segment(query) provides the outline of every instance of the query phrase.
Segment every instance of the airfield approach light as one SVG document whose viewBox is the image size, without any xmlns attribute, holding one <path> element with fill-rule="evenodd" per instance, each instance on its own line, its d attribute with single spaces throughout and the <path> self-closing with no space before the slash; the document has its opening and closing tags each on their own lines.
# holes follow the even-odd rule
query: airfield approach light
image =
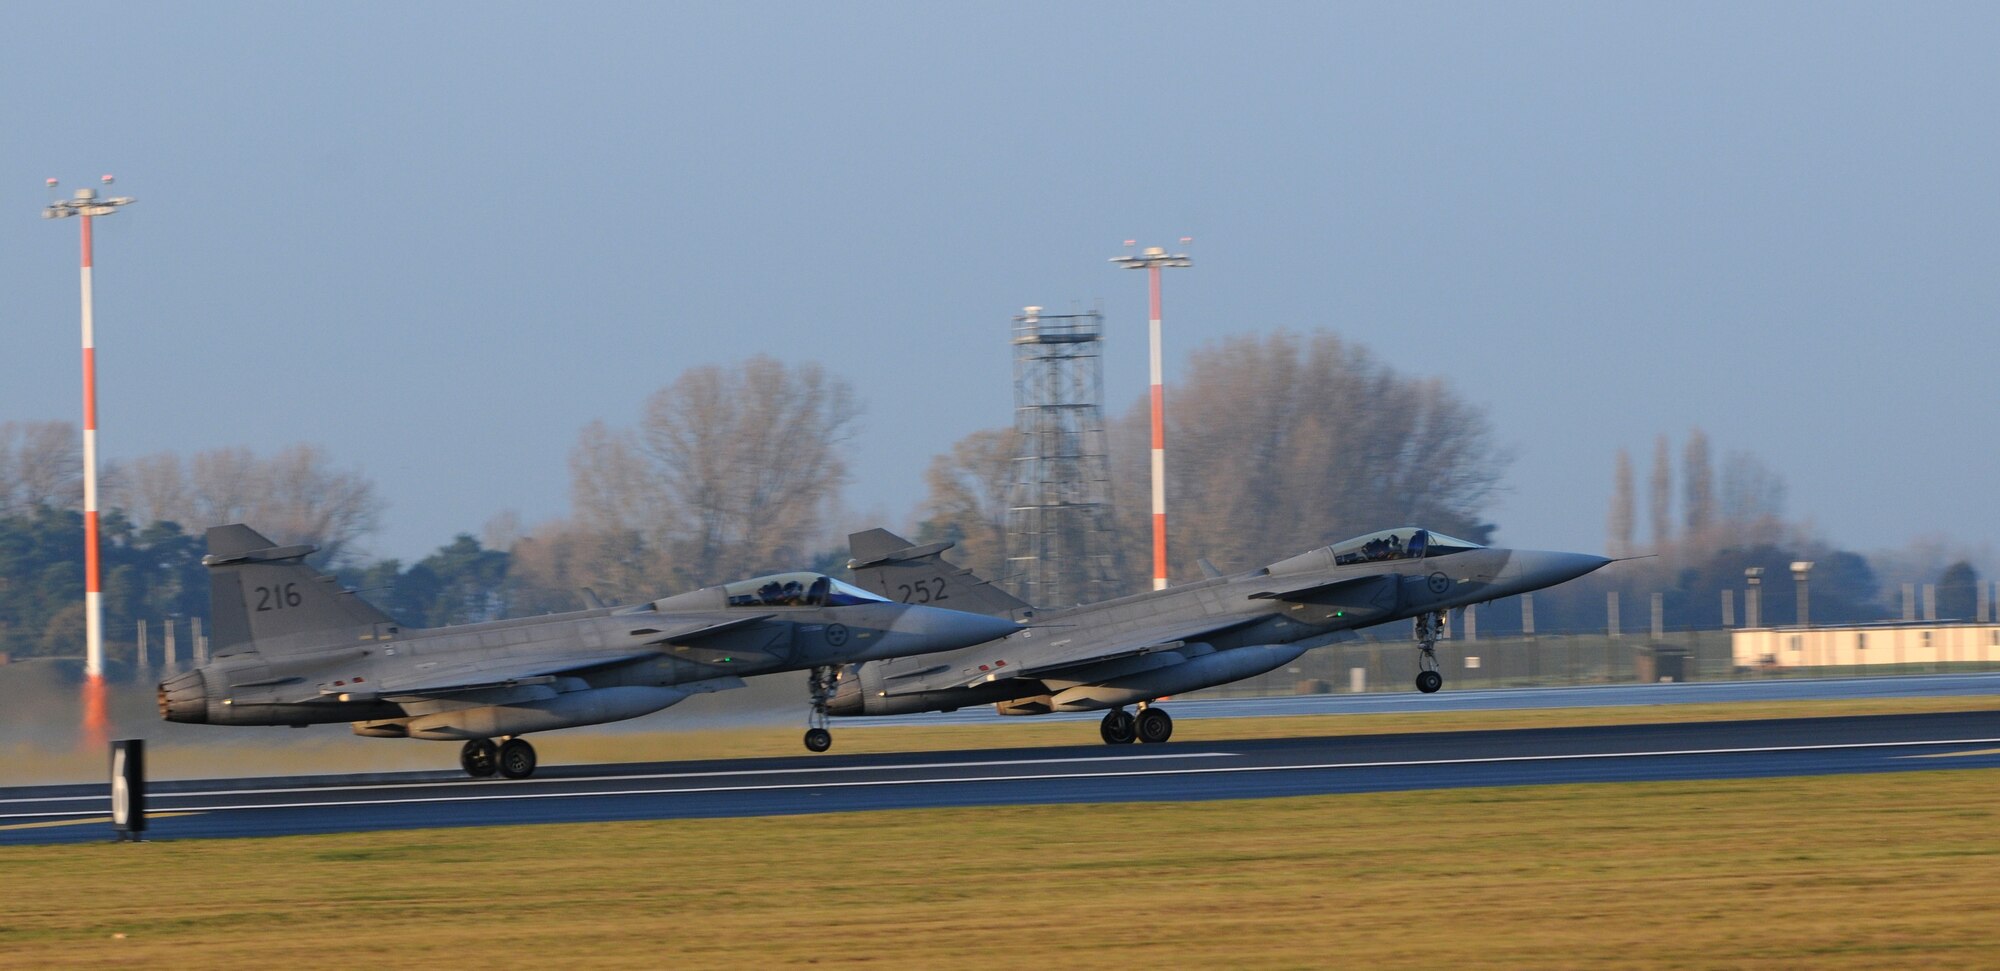
<svg viewBox="0 0 2000 971">
<path fill-rule="evenodd" d="M 1114 257 L 1111 261 L 1129 269 L 1147 269 L 1149 289 L 1149 327 L 1152 449 L 1151 456 L 1154 568 L 1153 590 L 1165 589 L 1167 585 L 1167 549 L 1165 493 L 1163 358 L 1162 350 L 1161 269 L 1165 267 L 1192 267 L 1191 259 L 1184 253 L 1170 254 L 1160 247 L 1148 247 L 1139 254 Z M 1124 242 L 1127 247 L 1135 246 L 1137 241 L 1128 239 Z M 1191 237 L 1182 237 L 1182 243 L 1191 242 Z"/>
<path fill-rule="evenodd" d="M 83 447 L 86 607 L 86 680 L 101 696 L 104 661 L 102 638 L 102 598 L 98 500 L 96 382 L 95 376 L 92 217 L 110 215 L 135 201 L 132 197 L 99 198 L 95 189 L 79 188 L 67 199 L 54 200 L 42 210 L 44 218 L 56 219 L 74 217 L 80 218 L 81 342 L 83 381 Z M 52 177 L 45 183 L 53 191 L 60 183 Z M 115 180 L 108 173 L 99 180 L 107 186 Z M 93 715 L 87 704 L 86 729 Z M 93 716 L 99 719 L 104 715 L 100 707 Z M 102 729 L 101 719 L 94 728 Z"/>
</svg>

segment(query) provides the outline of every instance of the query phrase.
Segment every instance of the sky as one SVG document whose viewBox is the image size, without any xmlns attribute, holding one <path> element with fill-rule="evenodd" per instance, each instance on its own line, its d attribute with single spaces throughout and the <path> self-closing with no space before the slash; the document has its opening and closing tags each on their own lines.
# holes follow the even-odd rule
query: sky
<svg viewBox="0 0 2000 971">
<path fill-rule="evenodd" d="M 586 422 L 635 423 L 645 398 L 688 368 L 767 354 L 845 376 L 866 403 L 851 446 L 850 528 L 908 523 L 928 460 L 967 433 L 1011 421 L 1010 318 L 1026 304 L 1106 311 L 1106 392 L 1113 413 L 1141 399 L 1146 382 L 1144 277 L 1110 265 L 1126 239 L 1167 246 L 1188 235 L 1195 264 L 1166 278 L 1167 396 L 1190 351 L 1233 334 L 1329 329 L 1365 345 L 1402 374 L 1439 377 L 1486 412 L 1514 458 L 1490 515 L 1507 545 L 1602 551 L 1615 452 L 1629 449 L 1644 483 L 1655 436 L 1705 429 L 1717 453 L 1753 451 L 1789 483 L 1788 511 L 1836 545 L 1869 551 L 1936 535 L 1989 558 L 1998 539 L 1994 316 L 2000 309 L 2000 74 L 1992 59 L 2000 8 L 1990 4 L 978 4 L 14 3 L 0 38 L 0 195 L 14 216 L 0 220 L 0 420 L 78 420 L 76 222 L 40 220 L 49 176 L 67 192 L 109 172 L 137 203 L 96 226 L 100 442 L 106 458 L 315 441 L 372 478 L 388 506 L 370 551 L 413 560 L 506 509 L 531 525 L 568 511 L 568 453 Z"/>
</svg>

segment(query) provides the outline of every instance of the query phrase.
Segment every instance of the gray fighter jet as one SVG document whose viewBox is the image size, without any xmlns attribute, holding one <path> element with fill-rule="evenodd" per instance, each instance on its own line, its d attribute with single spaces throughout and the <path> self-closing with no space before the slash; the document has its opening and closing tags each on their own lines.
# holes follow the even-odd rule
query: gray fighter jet
<svg viewBox="0 0 2000 971">
<path fill-rule="evenodd" d="M 1014 621 L 935 607 L 894 603 L 818 573 L 789 573 L 711 587 L 648 603 L 436 629 L 409 630 L 303 562 L 313 546 L 278 546 L 245 525 L 231 524 L 207 531 L 214 661 L 160 683 L 161 714 L 169 721 L 226 725 L 292 725 L 350 721 L 359 736 L 462 741 L 461 765 L 471 776 L 527 777 L 538 761 L 525 733 L 623 720 L 657 711 L 699 693 L 741 687 L 745 675 L 821 667 L 967 647 L 1017 630 Z M 815 723 L 806 740 L 817 751 L 831 744 L 823 725 Z"/>
<path fill-rule="evenodd" d="M 1443 683 L 1434 649 L 1450 610 L 1558 584 L 1594 571 L 1611 560 L 1586 554 L 1488 548 L 1419 528 L 1407 527 L 1373 533 L 1289 558 L 1252 572 L 1226 577 L 1204 564 L 1208 578 L 1171 588 L 1069 609 L 1040 611 L 941 557 L 948 543 L 917 546 L 881 528 L 849 536 L 856 584 L 899 602 L 932 604 L 1024 621 L 1028 627 L 974 647 L 930 656 L 862 661 L 840 669 L 824 708 L 832 716 L 889 715 L 993 703 L 1001 714 L 1027 715 L 1108 709 L 1100 728 L 1105 743 L 1166 742 L 1173 721 L 1153 700 L 1269 672 L 1352 629 L 1412 618 L 1420 658 L 1419 691 L 1436 692 Z"/>
</svg>

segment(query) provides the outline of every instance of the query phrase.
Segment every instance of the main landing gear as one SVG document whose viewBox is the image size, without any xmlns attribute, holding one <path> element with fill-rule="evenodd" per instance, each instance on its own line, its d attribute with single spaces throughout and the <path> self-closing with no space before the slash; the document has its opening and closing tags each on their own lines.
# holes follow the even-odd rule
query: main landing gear
<svg viewBox="0 0 2000 971">
<path fill-rule="evenodd" d="M 827 702 L 836 687 L 838 676 L 838 667 L 824 665 L 812 668 L 810 676 L 811 708 L 808 721 L 809 726 L 804 736 L 804 744 L 809 751 L 819 753 L 831 748 L 832 738 L 828 727 Z"/>
<path fill-rule="evenodd" d="M 509 779 L 527 778 L 533 774 L 538 764 L 537 755 L 532 745 L 522 737 L 507 738 L 497 746 L 491 739 L 477 739 L 466 742 L 461 751 L 461 766 L 468 775 L 477 778 L 490 777 L 497 773 Z"/>
<path fill-rule="evenodd" d="M 1421 693 L 1436 693 L 1442 686 L 1443 680 L 1440 670 L 1441 666 L 1435 653 L 1435 644 L 1445 633 L 1448 615 L 1443 611 L 1431 611 L 1420 615 L 1415 619 L 1413 637 L 1418 642 L 1420 654 L 1419 661 L 1420 670 L 1415 679 L 1416 686 Z"/>
<path fill-rule="evenodd" d="M 1166 711 L 1152 706 L 1150 702 L 1141 702 L 1136 716 L 1120 708 L 1109 710 L 1101 721 L 1100 732 L 1106 744 L 1127 744 L 1137 741 L 1153 744 L 1164 743 L 1172 736 L 1173 721 Z"/>
</svg>

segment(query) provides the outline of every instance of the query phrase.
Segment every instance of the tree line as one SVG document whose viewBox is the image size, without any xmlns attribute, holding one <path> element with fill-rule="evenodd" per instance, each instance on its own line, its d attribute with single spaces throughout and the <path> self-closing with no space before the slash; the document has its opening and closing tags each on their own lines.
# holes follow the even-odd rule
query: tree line
<svg viewBox="0 0 2000 971">
<path fill-rule="evenodd" d="M 1631 454 L 1622 448 L 1614 454 L 1607 517 L 1607 555 L 1635 559 L 1535 595 L 1537 630 L 1603 631 L 1610 625 L 1608 594 L 1618 593 L 1620 630 L 1633 633 L 1650 629 L 1652 594 L 1662 595 L 1662 625 L 1669 630 L 1711 629 L 1747 621 L 1750 582 L 1745 571 L 1758 569 L 1759 623 L 1777 626 L 1798 621 L 1798 584 L 1790 567 L 1799 561 L 1813 564 L 1807 574 L 1809 620 L 1816 624 L 1852 624 L 1903 618 L 1902 584 L 1934 586 L 1936 616 L 1943 621 L 1975 619 L 1981 578 L 1963 551 L 1936 546 L 1915 556 L 1867 555 L 1833 546 L 1784 513 L 1787 490 L 1783 477 L 1748 451 L 1731 451 L 1717 464 L 1706 432 L 1692 428 L 1681 445 L 1679 469 L 1667 434 L 1655 437 L 1644 499 L 1648 530 L 1642 538 L 1636 518 L 1641 504 Z M 1519 601 L 1495 605 L 1479 614 L 1480 631 L 1505 634 L 1522 629 Z"/>
<path fill-rule="evenodd" d="M 842 503 L 851 475 L 843 455 L 864 408 L 851 383 L 814 364 L 788 365 L 763 355 L 733 366 L 692 368 L 647 398 L 630 424 L 594 422 L 581 430 L 570 454 L 570 514 L 526 527 L 505 513 L 414 563 L 366 558 L 361 543 L 378 526 L 383 503 L 362 470 L 338 467 L 322 448 L 301 443 L 264 456 L 244 448 L 140 457 L 105 469 L 105 630 L 112 658 L 127 657 L 136 620 L 202 617 L 208 602 L 200 536 L 207 525 L 247 521 L 279 542 L 320 546 L 315 562 L 408 625 L 436 626 L 578 608 L 582 589 L 624 603 L 765 572 L 802 569 L 840 572 L 848 531 L 878 524 L 855 522 Z M 1331 332 L 1232 337 L 1195 350 L 1168 406 L 1171 575 L 1198 576 L 1200 558 L 1233 572 L 1388 525 L 1416 524 L 1483 544 L 1497 529 L 1487 512 L 1511 457 L 1484 414 L 1437 377 L 1407 376 Z M 1791 617 L 1790 562 L 1812 559 L 1813 619 L 1825 622 L 1874 620 L 1896 615 L 1868 558 L 1831 547 L 1783 517 L 1784 481 L 1749 453 L 1731 452 L 1717 465 L 1699 428 L 1684 441 L 1678 477 L 1667 437 L 1657 439 L 1646 497 L 1650 536 L 1636 535 L 1640 502 L 1630 455 L 1615 454 L 1607 516 L 1607 549 L 1614 555 L 1651 555 L 1537 596 L 1538 630 L 1603 630 L 1606 591 L 1622 592 L 1626 629 L 1644 629 L 1651 592 L 1664 594 L 1669 627 L 1716 627 L 1721 620 L 1717 590 L 1741 586 L 1743 568 L 1764 566 L 1764 619 L 1779 623 Z M 82 641 L 81 463 L 73 425 L 43 422 L 0 424 L 0 650 L 15 657 L 79 655 Z M 1005 577 L 1006 498 L 1021 440 L 1010 427 L 971 432 L 929 463 L 926 496 L 908 520 L 918 542 L 955 541 L 957 560 L 991 577 Z M 1147 588 L 1151 554 L 1148 402 L 1140 399 L 1107 420 L 1118 593 Z M 1969 616 L 1978 573 L 1960 561 L 1941 576 L 1939 615 Z M 1480 614 L 1482 633 L 1519 629 L 1519 604 L 1500 603 Z"/>
</svg>

